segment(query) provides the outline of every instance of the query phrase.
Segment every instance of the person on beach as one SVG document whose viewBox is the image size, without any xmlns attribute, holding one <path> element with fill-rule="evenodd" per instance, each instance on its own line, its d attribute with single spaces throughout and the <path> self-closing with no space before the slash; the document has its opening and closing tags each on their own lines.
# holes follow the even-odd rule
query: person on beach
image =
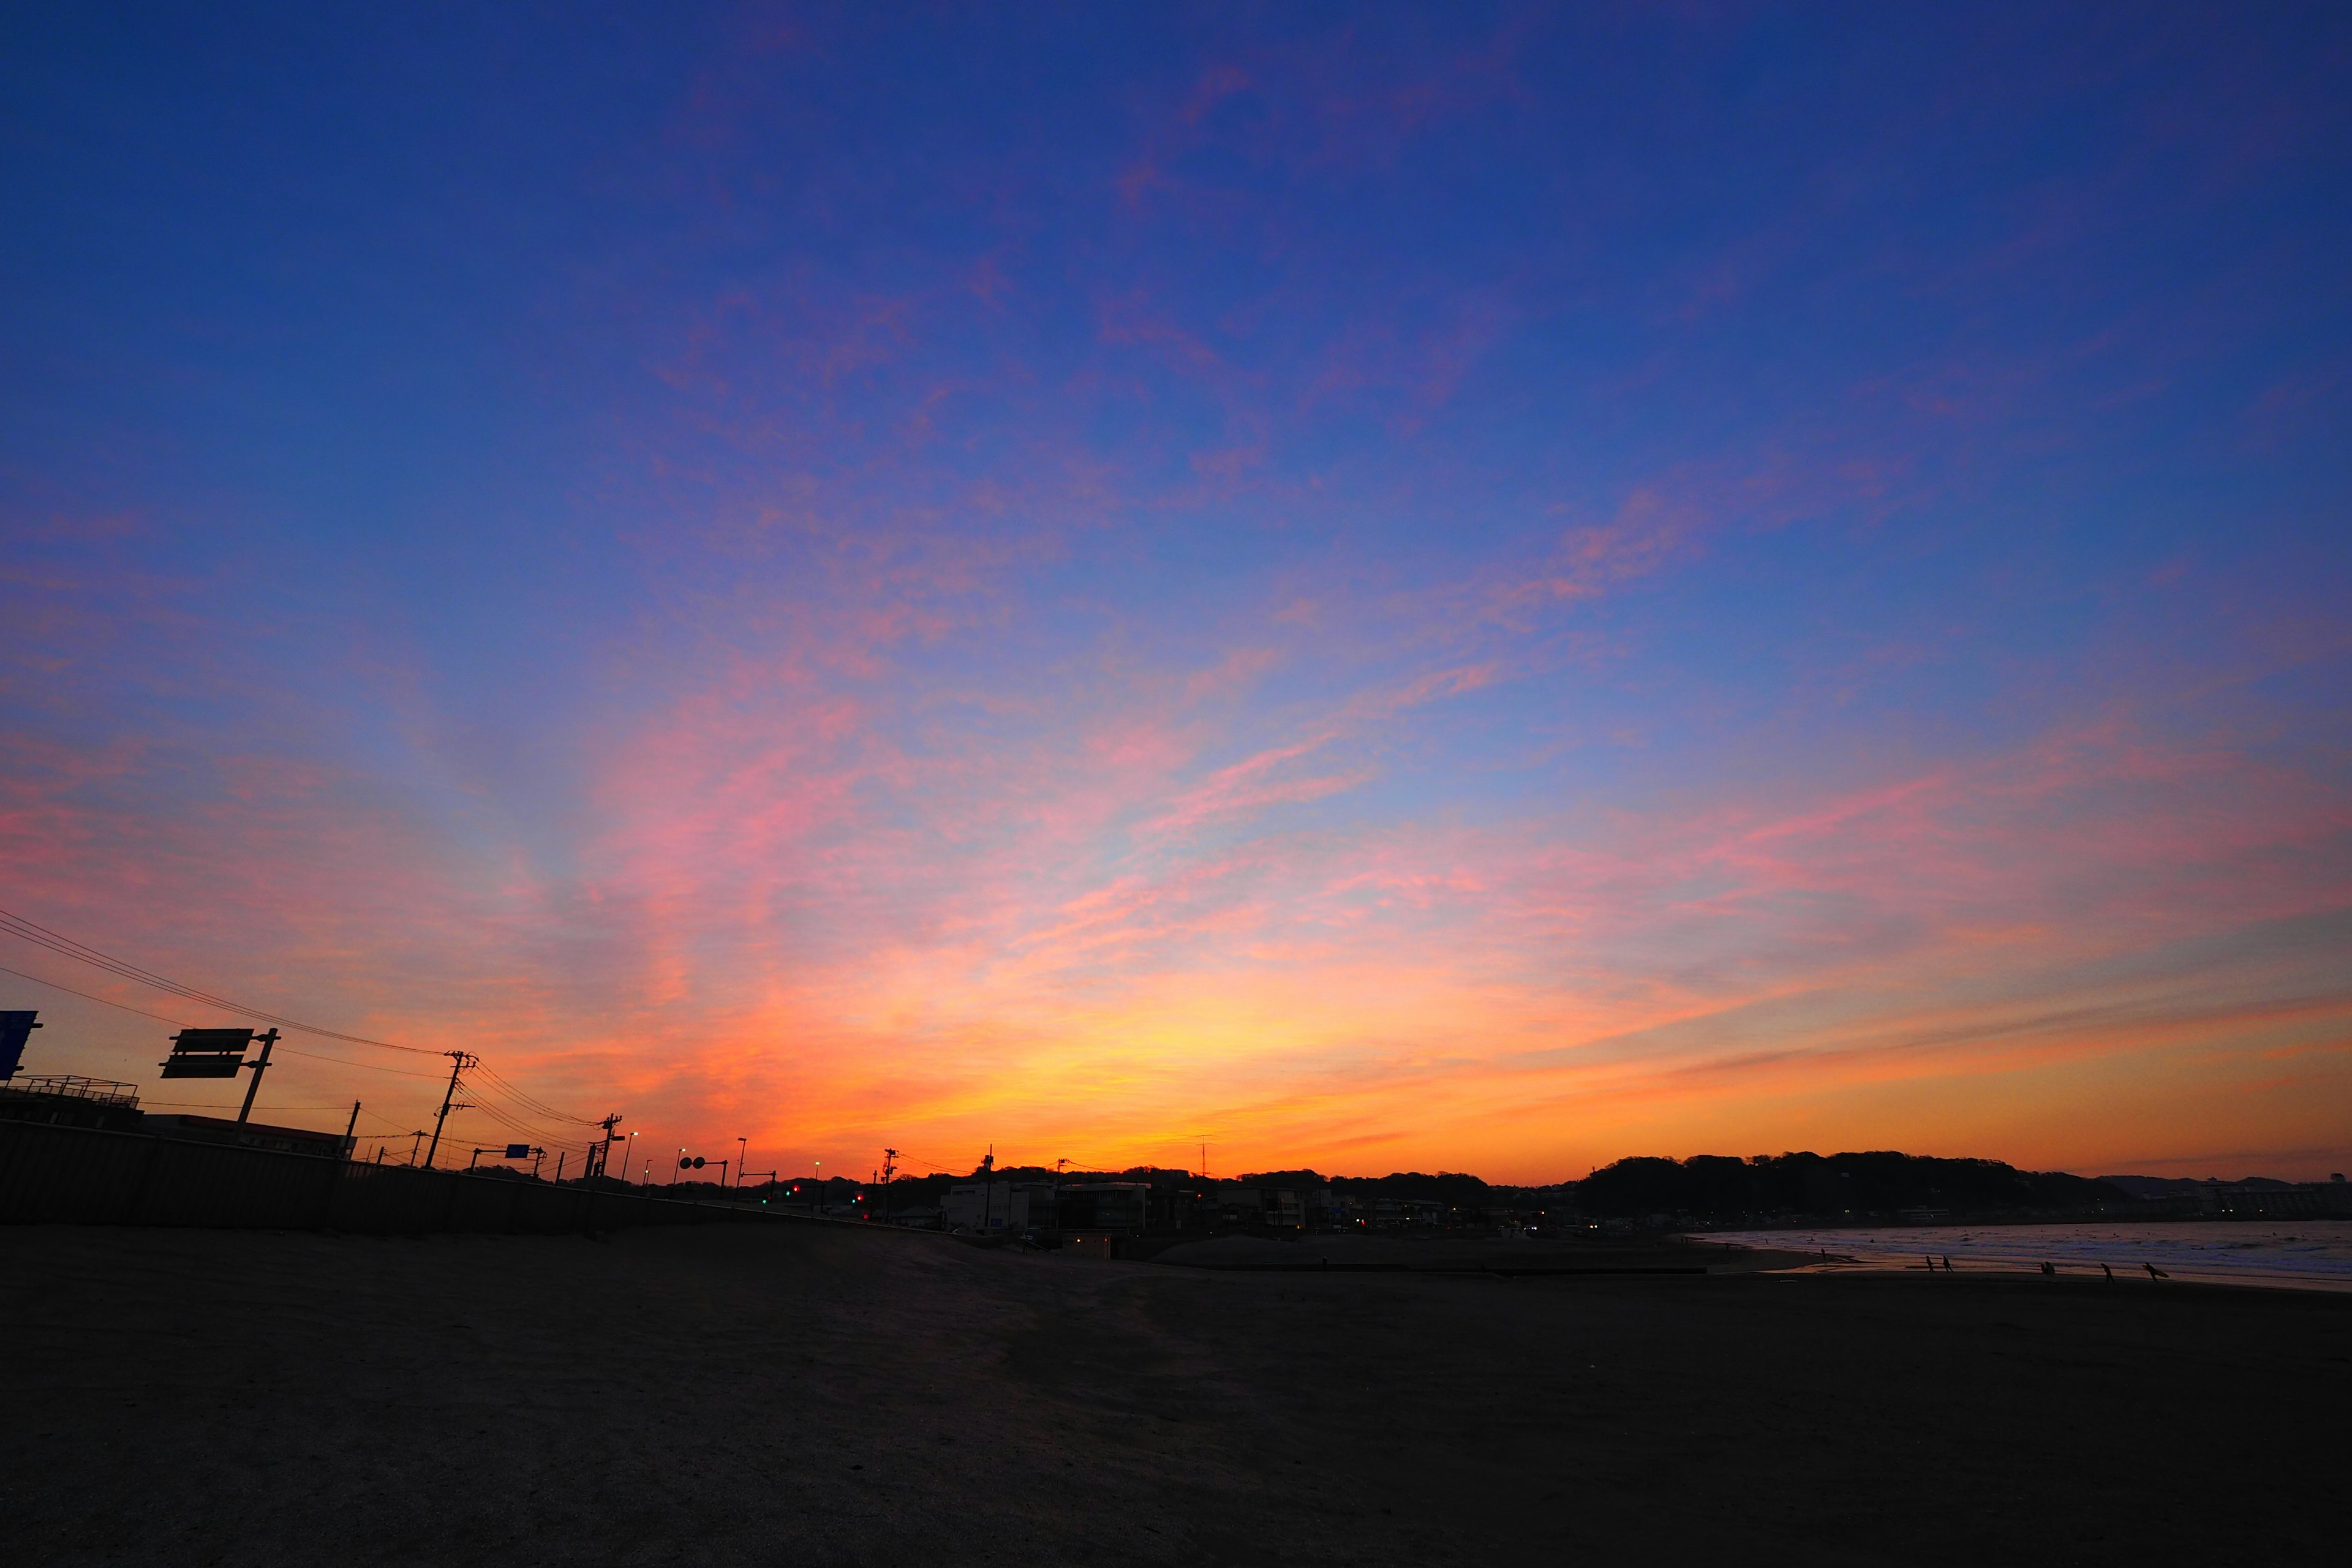
<svg viewBox="0 0 2352 1568">
<path fill-rule="evenodd" d="M 1953 1266 L 1948 1255 L 1944 1255 L 1942 1260 L 1944 1271 L 1948 1273 L 1953 1271 Z"/>
<path fill-rule="evenodd" d="M 2114 1277 L 2110 1267 L 2102 1262 L 2101 1266 L 2104 1274 L 2109 1282 L 2113 1282 Z"/>
<path fill-rule="evenodd" d="M 2168 1274 L 2158 1268 L 2151 1263 L 2144 1263 L 2143 1267 L 2152 1279 L 2168 1279 Z"/>
</svg>

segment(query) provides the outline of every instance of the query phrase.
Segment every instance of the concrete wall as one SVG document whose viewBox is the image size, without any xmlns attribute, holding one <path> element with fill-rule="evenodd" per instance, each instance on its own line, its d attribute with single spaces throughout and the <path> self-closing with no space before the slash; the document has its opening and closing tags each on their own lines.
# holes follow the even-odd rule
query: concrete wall
<svg viewBox="0 0 2352 1568">
<path fill-rule="evenodd" d="M 611 1230 L 641 1225 L 779 1221 L 786 1217 L 750 1205 L 695 1203 L 456 1173 L 349 1163 L 339 1159 L 180 1141 L 137 1133 L 0 1121 L 0 1224 L 65 1223 L 239 1228 L 319 1229 L 388 1234 L 454 1231 L 555 1233 Z"/>
</svg>

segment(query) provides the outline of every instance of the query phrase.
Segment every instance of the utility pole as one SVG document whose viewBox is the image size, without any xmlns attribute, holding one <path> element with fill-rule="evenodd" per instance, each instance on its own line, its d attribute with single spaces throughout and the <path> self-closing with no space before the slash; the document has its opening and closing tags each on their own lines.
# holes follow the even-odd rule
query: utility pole
<svg viewBox="0 0 2352 1568">
<path fill-rule="evenodd" d="M 894 1179 L 898 1152 L 893 1148 L 885 1148 L 886 1158 L 882 1170 L 883 1186 L 885 1200 L 885 1225 L 891 1223 L 892 1206 L 891 1183 Z"/>
<path fill-rule="evenodd" d="M 583 1161 L 583 1180 L 604 1174 L 608 1166 L 610 1147 L 614 1139 L 614 1127 L 624 1118 L 618 1113 L 611 1113 L 598 1124 L 604 1135 L 599 1144 L 592 1148 Z M 625 1181 L 627 1162 L 625 1155 L 624 1176 Z"/>
<path fill-rule="evenodd" d="M 739 1159 L 735 1165 L 734 1187 L 740 1190 L 743 1170 L 748 1159 L 747 1139 L 739 1136 Z"/>
<path fill-rule="evenodd" d="M 262 1074 L 269 1064 L 271 1049 L 279 1037 L 279 1031 L 274 1027 L 265 1033 L 254 1037 L 262 1046 L 261 1057 L 253 1063 L 246 1064 L 254 1075 L 250 1082 L 236 1121 L 240 1125 L 247 1122 L 261 1079 Z"/>
<path fill-rule="evenodd" d="M 987 1234 L 989 1226 L 988 1222 L 992 1216 L 993 1161 L 992 1143 L 984 1157 L 981 1170 L 983 1195 L 983 1218 L 982 1235 Z"/>
<path fill-rule="evenodd" d="M 351 1157 L 355 1146 L 354 1135 L 357 1117 L 361 1109 L 361 1101 L 355 1100 L 347 1127 L 344 1143 L 344 1153 L 347 1160 Z"/>
<path fill-rule="evenodd" d="M 459 1076 L 463 1070 L 478 1064 L 478 1058 L 461 1050 L 453 1050 L 446 1053 L 453 1061 L 452 1074 L 432 1137 L 432 1144 L 425 1155 L 425 1168 L 432 1168 L 446 1116 L 453 1108 L 454 1097 L 459 1085 Z"/>
<path fill-rule="evenodd" d="M 418 1130 L 413 1135 L 411 1161 L 407 1163 L 413 1168 L 417 1164 L 417 1154 L 423 1140 L 426 1135 L 422 1130 Z"/>
</svg>

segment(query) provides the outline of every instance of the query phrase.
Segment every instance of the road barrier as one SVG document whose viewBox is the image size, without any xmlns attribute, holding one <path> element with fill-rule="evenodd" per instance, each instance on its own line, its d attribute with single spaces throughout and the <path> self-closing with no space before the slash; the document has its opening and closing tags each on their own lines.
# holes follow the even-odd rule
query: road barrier
<svg viewBox="0 0 2352 1568">
<path fill-rule="evenodd" d="M 461 1231 L 548 1234 L 607 1231 L 633 1226 L 793 1218 L 749 1205 L 678 1201 L 630 1191 L 614 1184 L 595 1187 L 351 1162 L 336 1158 L 177 1140 L 152 1134 L 0 1121 L 0 1224 L 50 1223 L 231 1228 L 316 1229 L 388 1235 Z"/>
</svg>

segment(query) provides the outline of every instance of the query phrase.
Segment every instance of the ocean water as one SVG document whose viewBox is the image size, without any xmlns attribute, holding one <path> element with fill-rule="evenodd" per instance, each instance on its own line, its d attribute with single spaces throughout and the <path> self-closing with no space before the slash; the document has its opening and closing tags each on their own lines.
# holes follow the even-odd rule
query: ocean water
<svg viewBox="0 0 2352 1568">
<path fill-rule="evenodd" d="M 1924 1267 L 1923 1254 L 1949 1258 L 1961 1273 L 1975 1269 L 2036 1271 L 2045 1260 L 2065 1274 L 2099 1276 L 2104 1263 L 2118 1276 L 2149 1279 L 2143 1265 L 2152 1264 L 2175 1279 L 2352 1291 L 2352 1220 L 2316 1219 L 2122 1224 L 2011 1225 L 1797 1229 L 1705 1233 L 1698 1240 L 1830 1253 L 1868 1266 Z"/>
</svg>

